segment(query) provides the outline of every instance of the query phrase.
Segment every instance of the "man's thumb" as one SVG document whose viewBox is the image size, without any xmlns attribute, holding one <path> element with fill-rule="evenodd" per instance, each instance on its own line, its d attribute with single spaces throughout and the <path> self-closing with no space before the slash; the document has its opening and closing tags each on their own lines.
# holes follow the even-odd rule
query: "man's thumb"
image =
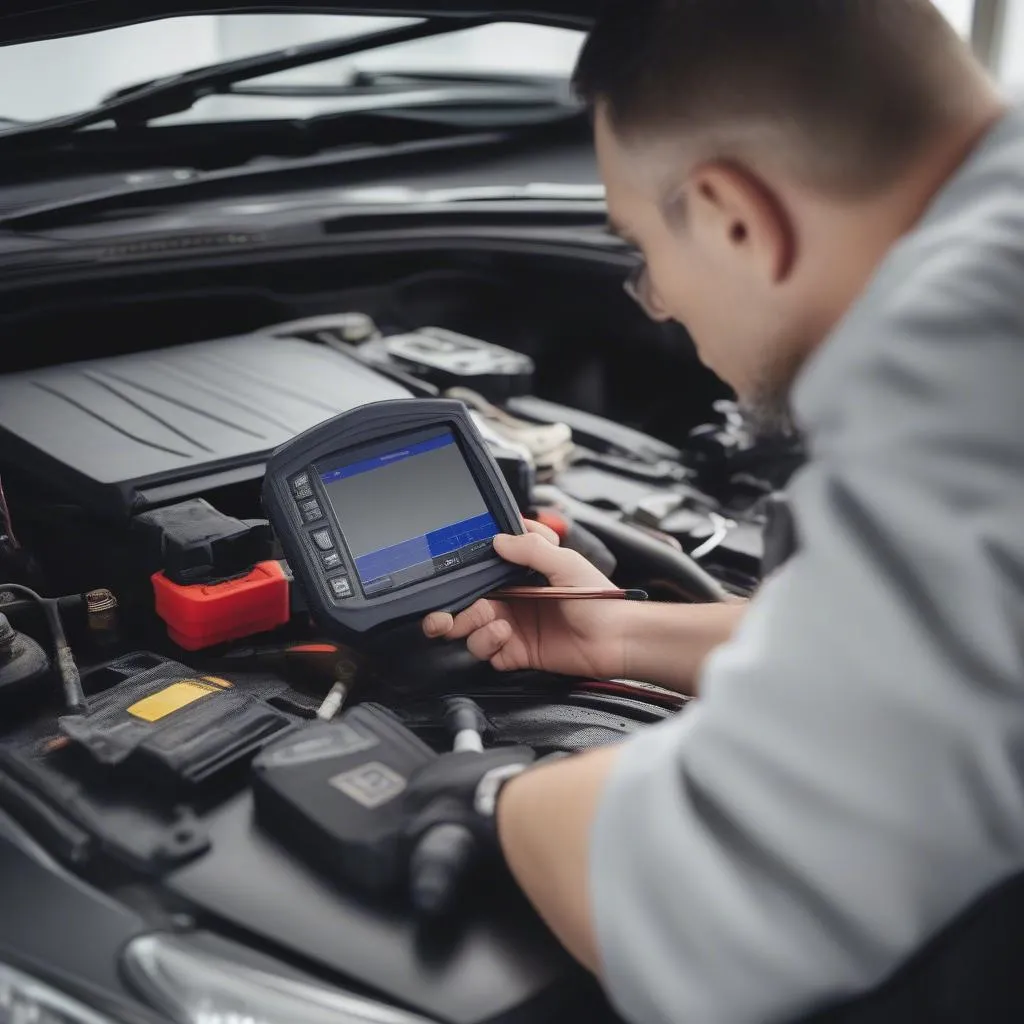
<svg viewBox="0 0 1024 1024">
<path fill-rule="evenodd" d="M 522 535 L 499 535 L 494 538 L 494 551 L 505 561 L 534 570 L 547 578 L 553 586 L 607 586 L 607 580 L 594 566 L 576 552 L 558 547 L 537 533 Z"/>
</svg>

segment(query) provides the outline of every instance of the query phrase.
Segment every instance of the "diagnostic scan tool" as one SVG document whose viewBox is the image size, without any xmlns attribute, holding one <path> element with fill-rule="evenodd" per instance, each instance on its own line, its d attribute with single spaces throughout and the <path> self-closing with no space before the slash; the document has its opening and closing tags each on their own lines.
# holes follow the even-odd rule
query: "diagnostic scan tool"
<svg viewBox="0 0 1024 1024">
<path fill-rule="evenodd" d="M 460 610 L 491 591 L 523 579 L 523 570 L 502 562 L 493 552 L 491 540 L 499 533 L 522 533 L 524 528 L 510 490 L 464 405 L 460 402 L 416 399 L 374 403 L 341 415 L 302 434 L 275 452 L 266 468 L 263 503 L 314 618 L 323 630 L 351 640 L 437 609 Z"/>
</svg>

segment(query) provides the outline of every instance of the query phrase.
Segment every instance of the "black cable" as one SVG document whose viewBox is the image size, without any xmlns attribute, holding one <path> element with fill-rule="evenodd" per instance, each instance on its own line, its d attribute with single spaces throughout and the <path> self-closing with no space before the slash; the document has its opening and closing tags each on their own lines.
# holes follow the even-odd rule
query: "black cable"
<svg viewBox="0 0 1024 1024">
<path fill-rule="evenodd" d="M 43 610 L 53 639 L 55 659 L 62 684 L 68 709 L 72 714 L 81 714 L 87 710 L 87 703 L 82 686 L 80 674 L 67 640 L 60 615 L 58 600 L 43 597 L 33 590 L 20 584 L 10 583 L 1 583 L 0 592 L 9 591 L 23 594 L 36 602 Z"/>
</svg>

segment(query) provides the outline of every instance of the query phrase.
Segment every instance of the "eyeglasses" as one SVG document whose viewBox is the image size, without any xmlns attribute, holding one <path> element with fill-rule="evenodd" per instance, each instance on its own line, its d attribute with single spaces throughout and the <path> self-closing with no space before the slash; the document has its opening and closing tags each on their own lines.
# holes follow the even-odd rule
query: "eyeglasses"
<svg viewBox="0 0 1024 1024">
<path fill-rule="evenodd" d="M 642 308 L 646 315 L 652 319 L 660 320 L 664 318 L 652 286 L 646 262 L 641 255 L 637 253 L 635 266 L 629 273 L 623 284 L 625 292 Z"/>
</svg>

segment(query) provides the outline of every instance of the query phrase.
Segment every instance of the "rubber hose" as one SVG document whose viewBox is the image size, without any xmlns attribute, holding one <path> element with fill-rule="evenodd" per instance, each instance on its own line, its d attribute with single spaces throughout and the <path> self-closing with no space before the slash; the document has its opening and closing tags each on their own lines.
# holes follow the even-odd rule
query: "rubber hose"
<svg viewBox="0 0 1024 1024">
<path fill-rule="evenodd" d="M 687 554 L 673 549 L 616 518 L 609 513 L 573 498 L 551 484 L 535 488 L 534 500 L 539 504 L 549 504 L 563 509 L 569 516 L 594 533 L 612 549 L 624 548 L 637 557 L 653 563 L 652 575 L 665 575 L 699 603 L 723 603 L 731 599 L 727 590 L 712 576 Z"/>
</svg>

